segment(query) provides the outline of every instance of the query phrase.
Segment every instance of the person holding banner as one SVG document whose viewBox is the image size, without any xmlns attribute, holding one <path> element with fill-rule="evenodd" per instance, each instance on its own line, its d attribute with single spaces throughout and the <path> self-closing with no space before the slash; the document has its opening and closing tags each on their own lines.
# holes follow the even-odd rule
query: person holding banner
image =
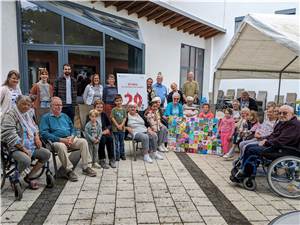
<svg viewBox="0 0 300 225">
<path fill-rule="evenodd" d="M 114 105 L 114 101 L 115 97 L 118 93 L 117 86 L 116 88 L 115 81 L 115 77 L 113 74 L 109 74 L 108 77 L 107 82 L 108 84 L 104 87 L 103 92 L 103 100 L 105 104 L 104 109 L 104 110 L 108 117 L 110 117 L 112 109 L 113 109 Z"/>
</svg>

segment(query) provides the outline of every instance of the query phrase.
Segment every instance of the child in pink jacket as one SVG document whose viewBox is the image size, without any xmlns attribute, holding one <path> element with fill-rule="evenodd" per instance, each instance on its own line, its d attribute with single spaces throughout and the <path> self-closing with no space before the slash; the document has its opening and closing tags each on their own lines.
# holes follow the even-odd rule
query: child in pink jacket
<svg viewBox="0 0 300 225">
<path fill-rule="evenodd" d="M 219 131 L 221 138 L 223 153 L 225 154 L 229 151 L 231 143 L 231 141 L 235 128 L 235 122 L 232 116 L 233 112 L 232 113 L 232 109 L 228 108 L 229 109 L 225 109 L 224 114 L 225 112 L 225 116 L 221 121 L 219 125 Z"/>
</svg>

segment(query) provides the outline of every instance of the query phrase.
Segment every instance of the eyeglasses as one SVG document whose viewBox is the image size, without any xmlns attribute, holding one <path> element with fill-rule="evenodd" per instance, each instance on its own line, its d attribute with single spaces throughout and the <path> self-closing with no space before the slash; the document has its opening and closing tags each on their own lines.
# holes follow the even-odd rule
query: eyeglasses
<svg viewBox="0 0 300 225">
<path fill-rule="evenodd" d="M 53 106 L 59 107 L 63 107 L 63 105 L 61 104 L 53 104 Z"/>
<path fill-rule="evenodd" d="M 279 115 L 284 115 L 285 116 L 289 113 L 287 112 L 283 111 L 285 112 L 278 112 Z"/>
<path fill-rule="evenodd" d="M 174 100 L 179 100 L 179 98 L 174 98 Z"/>
</svg>

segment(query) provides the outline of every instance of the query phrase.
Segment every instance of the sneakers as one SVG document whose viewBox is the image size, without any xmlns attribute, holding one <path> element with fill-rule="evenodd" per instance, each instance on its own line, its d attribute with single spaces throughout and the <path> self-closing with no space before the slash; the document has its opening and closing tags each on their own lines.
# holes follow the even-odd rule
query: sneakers
<svg viewBox="0 0 300 225">
<path fill-rule="evenodd" d="M 163 160 L 163 156 L 161 155 L 160 155 L 157 151 L 153 153 L 154 158 L 158 160 Z"/>
<path fill-rule="evenodd" d="M 99 162 L 101 167 L 104 169 L 109 169 L 109 167 L 106 162 L 105 159 L 101 159 Z"/>
<path fill-rule="evenodd" d="M 78 181 L 78 177 L 75 173 L 74 171 L 70 170 L 71 171 L 67 172 L 67 177 L 69 181 L 74 182 Z"/>
<path fill-rule="evenodd" d="M 163 144 L 163 149 L 164 147 L 166 153 L 167 152 L 169 151 L 167 147 L 164 145 Z"/>
<path fill-rule="evenodd" d="M 222 157 L 226 160 L 233 160 L 234 159 L 234 155 L 227 153 Z"/>
<path fill-rule="evenodd" d="M 114 159 L 111 159 L 109 162 L 109 164 L 111 167 L 112 168 L 116 168 L 116 163 Z"/>
<path fill-rule="evenodd" d="M 83 174 L 91 177 L 95 177 L 96 176 L 96 172 L 92 169 L 90 167 L 86 167 L 88 168 L 82 170 Z"/>
<path fill-rule="evenodd" d="M 145 154 L 144 157 L 144 161 L 148 163 L 153 163 L 153 161 L 150 157 L 149 154 Z"/>
<path fill-rule="evenodd" d="M 101 166 L 97 163 L 92 163 L 92 168 L 100 169 L 102 166 Z"/>
<path fill-rule="evenodd" d="M 165 144 L 160 144 L 162 145 L 158 146 L 158 150 L 161 152 L 165 152 L 166 151 L 164 145 Z"/>
</svg>

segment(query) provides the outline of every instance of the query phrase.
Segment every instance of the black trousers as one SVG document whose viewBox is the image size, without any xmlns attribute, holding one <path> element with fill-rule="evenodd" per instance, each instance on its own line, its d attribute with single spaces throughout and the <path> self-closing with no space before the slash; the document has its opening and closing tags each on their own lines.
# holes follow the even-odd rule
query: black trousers
<svg viewBox="0 0 300 225">
<path fill-rule="evenodd" d="M 106 145 L 109 160 L 114 159 L 114 146 L 113 139 L 112 135 L 102 135 L 101 139 L 100 139 L 98 152 L 99 158 L 99 160 L 105 159 L 106 158 L 105 151 L 105 147 Z"/>
<path fill-rule="evenodd" d="M 72 105 L 64 105 L 62 109 L 62 112 L 66 114 L 70 117 L 71 121 L 74 122 L 74 117 L 75 111 L 74 113 L 75 109 Z"/>
</svg>

